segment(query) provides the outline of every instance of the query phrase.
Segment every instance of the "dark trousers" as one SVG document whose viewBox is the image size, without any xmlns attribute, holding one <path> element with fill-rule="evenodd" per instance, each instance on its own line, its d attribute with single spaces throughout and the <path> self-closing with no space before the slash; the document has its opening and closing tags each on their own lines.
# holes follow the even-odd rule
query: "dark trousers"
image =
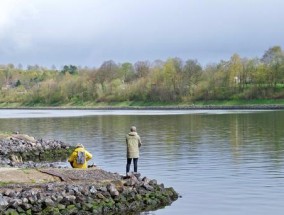
<svg viewBox="0 0 284 215">
<path fill-rule="evenodd" d="M 138 168 L 138 158 L 131 158 L 127 158 L 126 172 L 127 174 L 130 170 L 130 168 L 132 160 L 133 159 L 134 167 L 134 172 L 137 172 Z"/>
</svg>

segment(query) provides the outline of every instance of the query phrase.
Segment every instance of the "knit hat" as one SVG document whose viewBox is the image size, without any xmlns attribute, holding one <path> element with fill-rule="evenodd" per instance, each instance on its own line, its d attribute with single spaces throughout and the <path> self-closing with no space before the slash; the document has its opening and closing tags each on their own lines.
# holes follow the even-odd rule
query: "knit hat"
<svg viewBox="0 0 284 215">
<path fill-rule="evenodd" d="M 84 148 L 83 144 L 79 143 L 76 145 L 76 148 Z"/>
</svg>

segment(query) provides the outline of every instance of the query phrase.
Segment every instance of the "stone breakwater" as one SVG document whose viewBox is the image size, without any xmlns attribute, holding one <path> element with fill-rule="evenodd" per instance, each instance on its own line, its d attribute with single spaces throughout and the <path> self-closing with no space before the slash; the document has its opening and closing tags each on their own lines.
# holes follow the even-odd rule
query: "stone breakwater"
<svg viewBox="0 0 284 215">
<path fill-rule="evenodd" d="M 139 174 L 131 174 L 127 177 L 119 176 L 118 174 L 108 173 L 102 170 L 86 170 L 89 171 L 94 171 L 95 179 L 97 180 L 84 180 L 68 182 L 62 182 L 42 184 L 32 185 L 13 185 L 0 187 L 0 208 L 1 214 L 39 214 L 43 215 L 48 214 L 58 215 L 62 214 L 66 215 L 73 214 L 126 214 L 136 213 L 140 211 L 144 211 L 155 210 L 170 204 L 178 198 L 178 195 L 173 188 L 165 188 L 163 184 L 158 184 L 156 180 L 151 180 L 146 177 L 141 178 Z"/>
<path fill-rule="evenodd" d="M 74 148 L 68 144 L 61 141 L 55 140 L 50 140 L 36 139 L 33 137 L 23 134 L 14 134 L 10 136 L 0 139 L 0 166 L 21 167 L 36 167 L 45 166 L 55 166 L 51 163 L 43 163 L 46 162 L 65 161 L 71 153 Z"/>
<path fill-rule="evenodd" d="M 63 215 L 80 214 L 84 215 L 93 214 L 134 214 L 140 211 L 144 211 L 155 210 L 165 206 L 169 205 L 178 198 L 178 193 L 172 188 L 167 188 L 162 184 L 158 184 L 156 180 L 151 180 L 146 177 L 141 178 L 140 174 L 131 174 L 124 176 L 114 173 L 107 172 L 96 167 L 85 169 L 56 168 L 55 161 L 66 160 L 74 148 L 71 146 L 60 141 L 53 140 L 49 141 L 34 138 L 27 135 L 15 134 L 14 135 L 0 139 L 0 214 L 10 215 L 27 214 L 42 214 Z"/>
</svg>

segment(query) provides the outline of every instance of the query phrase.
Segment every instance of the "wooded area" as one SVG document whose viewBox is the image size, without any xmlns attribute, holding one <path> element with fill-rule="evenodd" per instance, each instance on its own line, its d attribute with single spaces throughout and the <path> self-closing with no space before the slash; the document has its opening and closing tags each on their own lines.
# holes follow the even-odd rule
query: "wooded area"
<svg viewBox="0 0 284 215">
<path fill-rule="evenodd" d="M 21 65 L 16 66 L 12 64 L 0 65 L 0 103 L 18 103 L 24 105 L 45 105 L 82 104 L 88 102 L 94 103 L 107 102 L 139 101 L 150 102 L 184 102 L 190 104 L 196 101 L 223 100 L 252 99 L 277 99 L 284 98 L 284 54 L 280 46 L 275 46 L 265 51 L 262 57 L 253 59 L 243 58 L 237 54 L 232 55 L 230 60 L 207 65 L 203 68 L 197 60 L 190 59 L 185 61 L 179 58 L 171 58 L 165 61 L 157 60 L 153 62 L 143 61 L 139 61 L 133 64 L 129 62 L 118 64 L 111 60 L 103 62 L 99 68 L 80 67 L 73 65 L 65 65 L 60 71 L 54 67 L 50 69 L 35 65 L 23 69 Z"/>
</svg>

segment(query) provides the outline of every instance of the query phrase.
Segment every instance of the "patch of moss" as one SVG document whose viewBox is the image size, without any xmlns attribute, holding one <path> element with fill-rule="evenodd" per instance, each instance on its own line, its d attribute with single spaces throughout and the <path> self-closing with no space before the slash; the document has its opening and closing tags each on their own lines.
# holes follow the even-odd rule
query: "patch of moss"
<svg viewBox="0 0 284 215">
<path fill-rule="evenodd" d="M 10 181 L 6 182 L 2 181 L 0 181 L 0 187 L 2 187 L 12 184 L 14 184 L 14 182 Z"/>
</svg>

